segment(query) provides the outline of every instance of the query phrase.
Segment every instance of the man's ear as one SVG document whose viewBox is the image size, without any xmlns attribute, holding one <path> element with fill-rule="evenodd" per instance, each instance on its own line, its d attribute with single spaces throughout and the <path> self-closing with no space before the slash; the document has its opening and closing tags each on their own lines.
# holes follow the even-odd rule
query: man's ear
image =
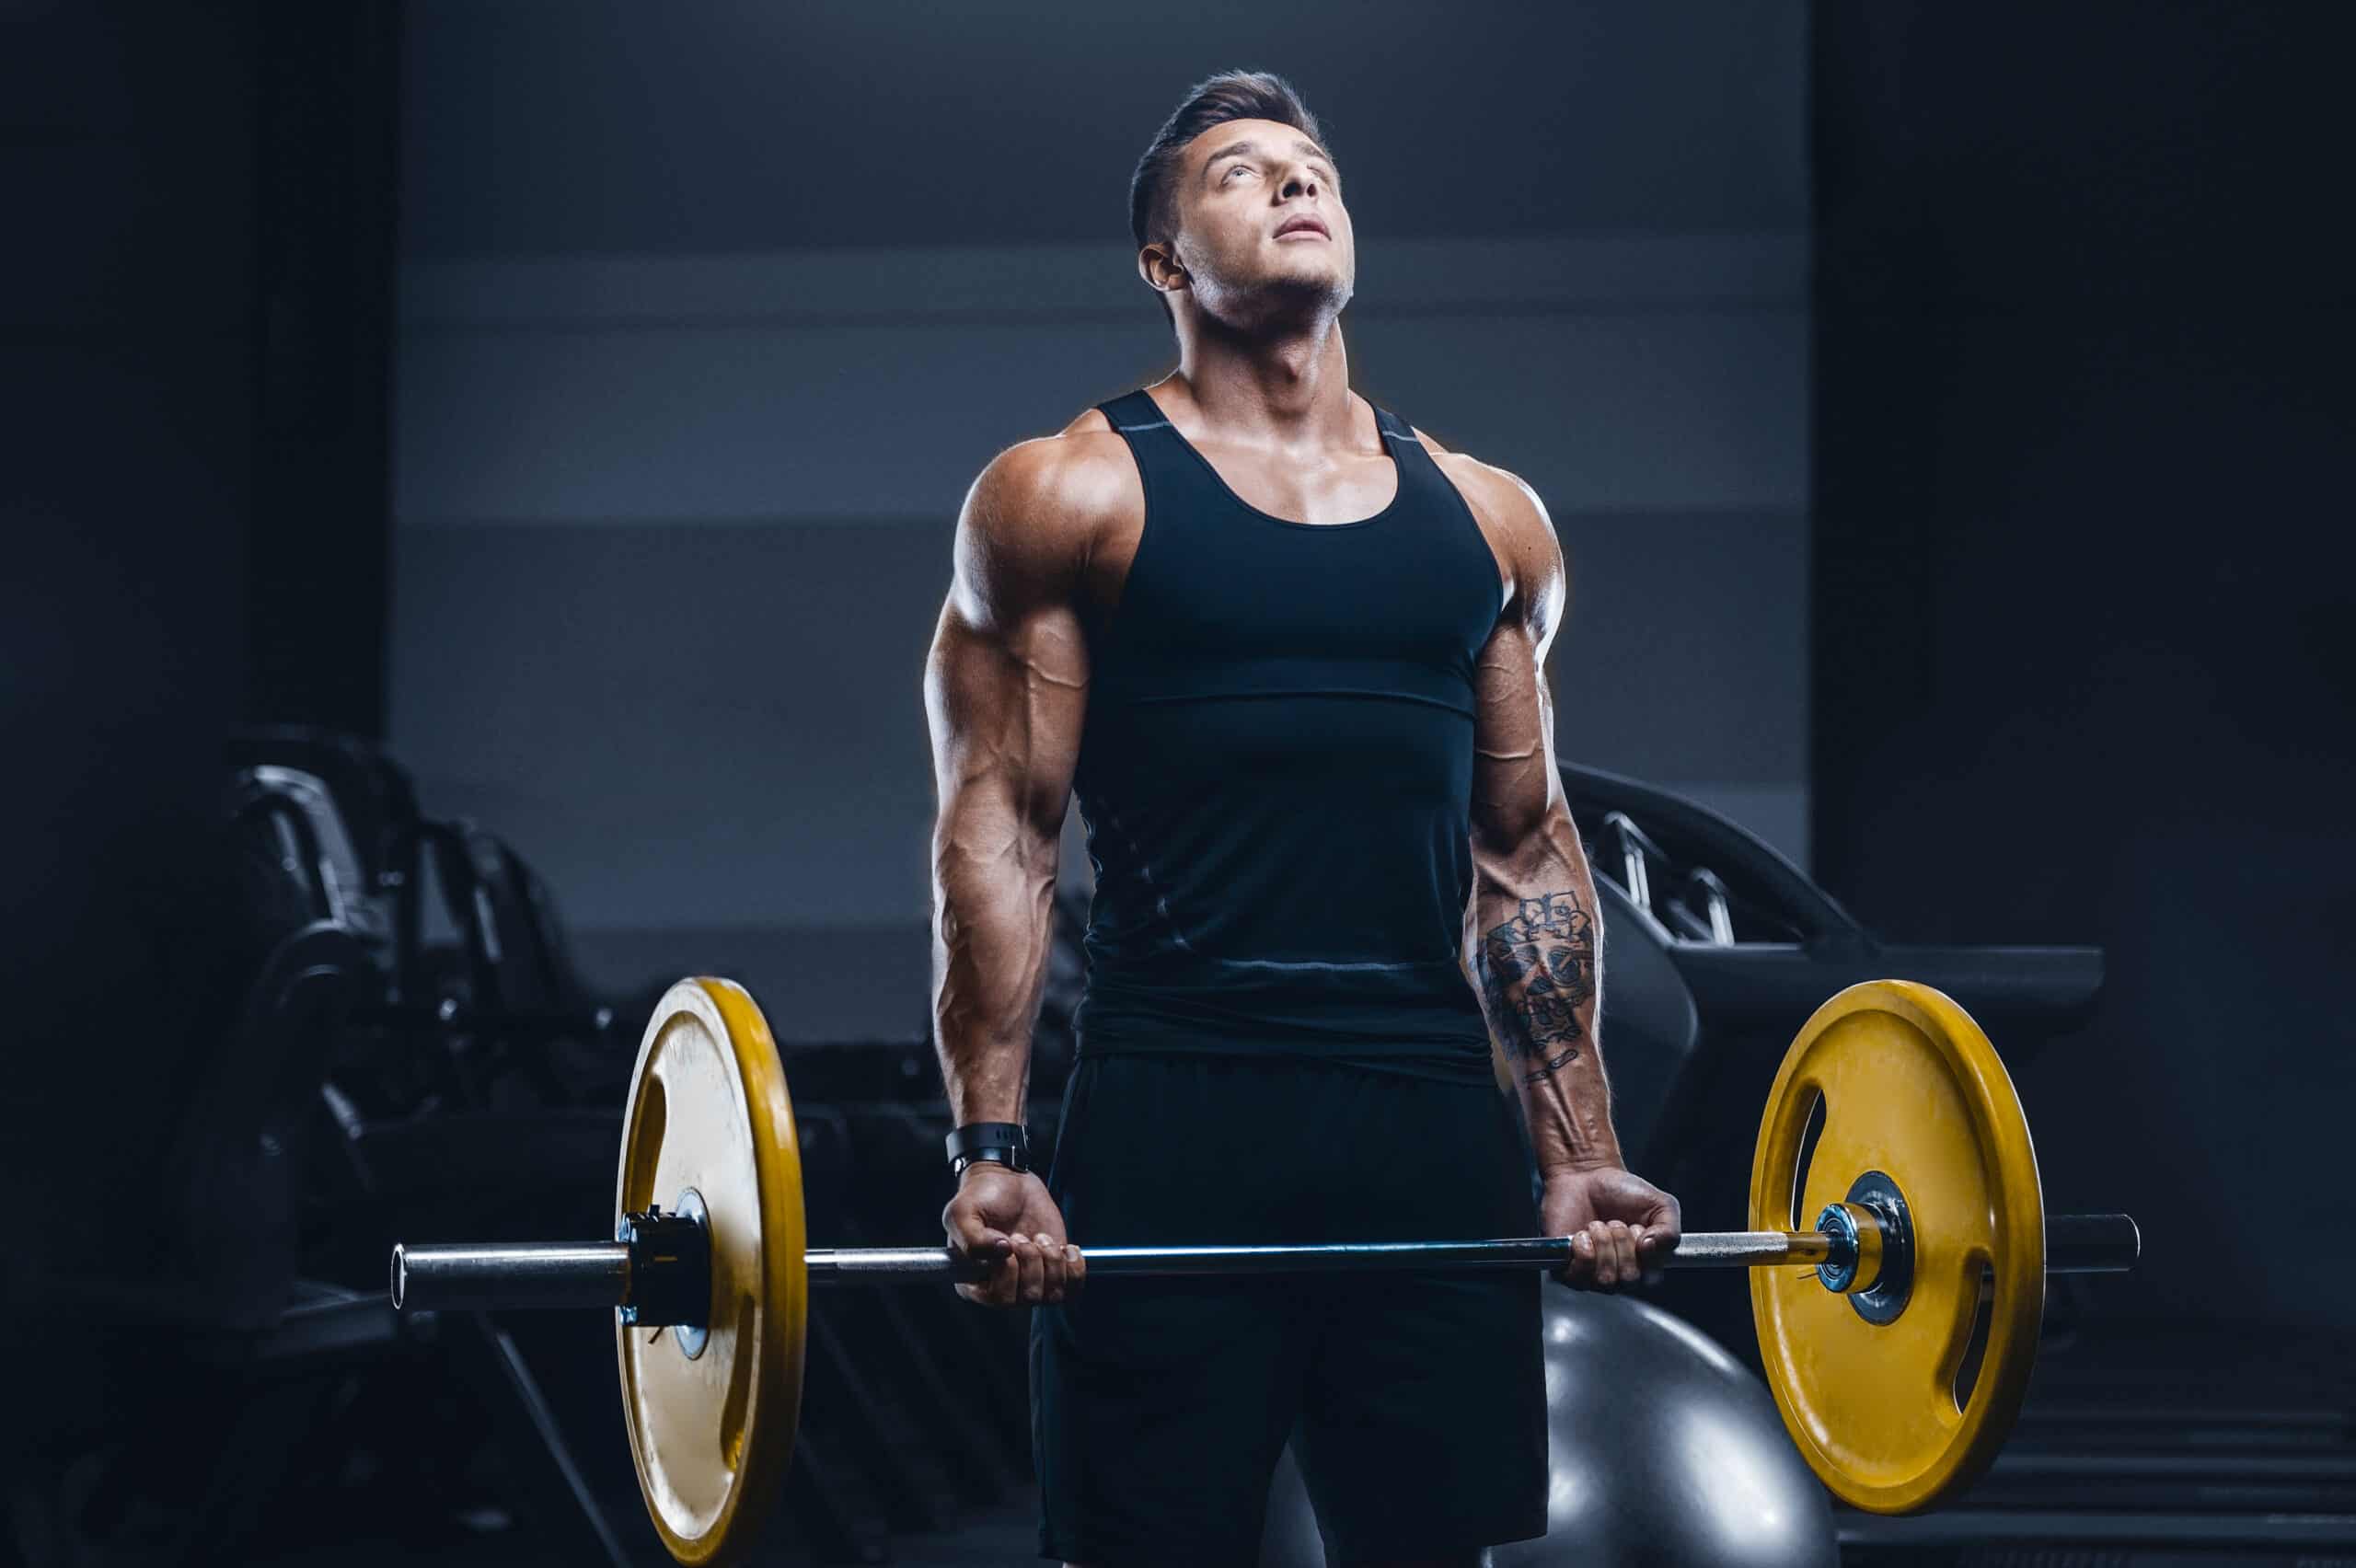
<svg viewBox="0 0 2356 1568">
<path fill-rule="evenodd" d="M 1139 254 L 1139 272 L 1149 284 L 1160 292 L 1173 292 L 1185 283 L 1187 273 L 1167 241 L 1157 241 L 1144 248 Z"/>
</svg>

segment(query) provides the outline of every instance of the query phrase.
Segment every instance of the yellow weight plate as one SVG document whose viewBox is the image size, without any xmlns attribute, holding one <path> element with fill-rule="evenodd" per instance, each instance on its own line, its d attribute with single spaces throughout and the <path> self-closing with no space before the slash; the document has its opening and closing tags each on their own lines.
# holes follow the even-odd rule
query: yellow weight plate
<svg viewBox="0 0 2356 1568">
<path fill-rule="evenodd" d="M 1887 1173 L 1904 1198 L 1915 1234 L 1911 1295 L 1894 1321 L 1871 1324 L 1807 1267 L 1750 1270 L 1755 1323 L 1769 1382 L 1791 1437 L 1834 1494 L 1858 1508 L 1888 1514 L 1927 1507 L 1964 1489 L 1983 1473 L 2012 1427 L 2033 1367 L 2045 1296 L 2042 1193 L 2028 1127 L 2007 1073 L 1988 1038 L 1954 1000 L 1926 985 L 1891 980 L 1854 985 L 1826 1002 L 1800 1031 L 1781 1068 L 1761 1123 L 1750 1191 L 1750 1228 L 1781 1230 L 1794 1227 L 1794 1186 L 1804 1134 L 1820 1095 L 1825 1112 L 1796 1208 L 1801 1229 L 1869 1170 Z M 1985 1265 L 1995 1273 L 1984 1352 L 1961 1409 L 1953 1388 L 1973 1332 Z"/>
<path fill-rule="evenodd" d="M 702 1197 L 710 1243 L 713 1311 L 701 1347 L 675 1329 L 616 1325 L 624 1412 L 641 1490 L 658 1531 L 676 1559 L 687 1565 L 731 1562 L 751 1545 L 765 1510 L 782 1485 L 795 1435 L 801 1394 L 806 1308 L 804 1216 L 796 1129 L 781 1065 L 766 1021 L 748 994 L 730 981 L 702 977 L 676 984 L 655 1009 L 638 1055 L 626 1117 L 616 1198 L 617 1217 L 657 1205 L 671 1212 L 688 1188 Z"/>
</svg>

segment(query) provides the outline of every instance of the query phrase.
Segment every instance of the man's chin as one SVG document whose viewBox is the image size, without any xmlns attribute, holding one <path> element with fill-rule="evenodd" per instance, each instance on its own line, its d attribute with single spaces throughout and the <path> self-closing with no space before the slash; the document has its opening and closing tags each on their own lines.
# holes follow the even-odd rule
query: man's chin
<svg viewBox="0 0 2356 1568">
<path fill-rule="evenodd" d="M 1337 311 L 1354 293 L 1352 280 L 1331 265 L 1302 265 L 1273 271 L 1254 292 L 1270 304 L 1294 311 L 1322 306 Z"/>
</svg>

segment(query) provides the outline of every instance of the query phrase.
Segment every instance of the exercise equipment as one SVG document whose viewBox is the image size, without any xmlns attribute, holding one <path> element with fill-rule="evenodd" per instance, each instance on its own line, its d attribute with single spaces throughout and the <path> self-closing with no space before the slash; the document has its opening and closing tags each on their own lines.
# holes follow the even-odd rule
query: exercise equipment
<svg viewBox="0 0 2356 1568">
<path fill-rule="evenodd" d="M 2046 1217 L 2026 1121 L 1996 1051 L 1959 1007 L 1929 986 L 1875 980 L 1842 991 L 1808 1020 L 1787 1057 L 1761 1125 L 1748 1231 L 1685 1234 L 1660 1267 L 1748 1265 L 1768 1381 L 1793 1442 L 1835 1495 L 1884 1513 L 1930 1506 L 1977 1479 L 2009 1429 L 2034 1360 L 2045 1273 L 2122 1271 L 2141 1251 L 2135 1224 L 2123 1214 Z M 610 1242 L 395 1246 L 391 1294 L 398 1309 L 615 1308 L 625 1416 L 649 1510 L 672 1553 L 687 1564 L 722 1561 L 747 1545 L 790 1455 L 797 1413 L 808 1289 L 814 1282 L 970 1280 L 984 1270 L 943 1248 L 806 1250 L 794 1116 L 774 1041 L 750 996 L 727 980 L 690 979 L 671 987 L 651 1019 L 631 1080 Z M 1568 1237 L 1363 1244 L 1082 1248 L 1090 1275 L 1564 1266 Z M 1984 1335 L 1976 1332 L 1983 1295 L 1991 1306 Z"/>
<path fill-rule="evenodd" d="M 1756 1147 L 1750 1192 L 1750 1224 L 1781 1223 L 1793 1213 L 1819 1212 L 1820 1228 L 1856 1238 L 1844 1264 L 1826 1266 L 1822 1290 L 1797 1275 L 1758 1270 L 1750 1282 L 1769 1382 L 1794 1442 L 1846 1501 L 1878 1513 L 1911 1511 L 1955 1492 L 1984 1472 L 2014 1424 L 2035 1361 L 2050 1250 L 2085 1221 L 2046 1219 L 2030 1131 L 2000 1058 L 1978 1026 L 1948 997 L 1924 985 L 1888 981 L 1853 987 L 1830 999 L 1804 1026 L 1781 1067 Z"/>
<path fill-rule="evenodd" d="M 1543 1290 L 1542 1343 L 1548 1437 L 1546 1534 L 1490 1549 L 1496 1568 L 1576 1563 L 1581 1568 L 1628 1568 L 1656 1564 L 1709 1564 L 1713 1568 L 1839 1568 L 1840 1550 L 1828 1495 L 1786 1435 L 1774 1401 L 1757 1376 L 1687 1320 L 1634 1296 L 1575 1290 L 1550 1283 Z M 1288 1450 L 1271 1483 L 1258 1568 L 1322 1568 L 1329 1561 L 1306 1482 Z"/>
<path fill-rule="evenodd" d="M 797 1130 L 778 1052 L 764 1019 L 747 993 L 731 983 L 690 981 L 667 991 L 641 1044 L 626 1113 L 616 1200 L 618 1245 L 625 1263 L 616 1334 L 625 1415 L 638 1475 L 659 1534 L 680 1562 L 720 1561 L 733 1539 L 751 1539 L 752 1515 L 780 1490 L 798 1422 L 806 1324 L 803 1209 Z M 670 1214 L 660 1210 L 657 1194 L 678 1194 Z"/>
</svg>

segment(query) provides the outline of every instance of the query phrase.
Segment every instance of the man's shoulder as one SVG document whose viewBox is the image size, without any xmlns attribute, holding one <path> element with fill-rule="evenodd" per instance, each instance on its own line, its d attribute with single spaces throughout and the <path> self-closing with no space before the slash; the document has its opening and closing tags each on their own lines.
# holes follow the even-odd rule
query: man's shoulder
<svg viewBox="0 0 2356 1568">
<path fill-rule="evenodd" d="M 1534 528 L 1552 533 L 1551 521 L 1535 490 L 1517 473 L 1461 451 L 1449 450 L 1421 430 L 1413 430 L 1438 467 L 1452 480 L 1485 523 L 1518 537 Z"/>
<path fill-rule="evenodd" d="M 1099 409 L 1091 408 L 1057 433 L 1022 440 L 1000 451 L 986 465 L 969 492 L 965 513 L 972 521 L 982 525 L 1014 524 L 1059 535 L 1074 530 L 1088 534 L 1142 504 L 1142 488 L 1124 441 Z"/>
</svg>

